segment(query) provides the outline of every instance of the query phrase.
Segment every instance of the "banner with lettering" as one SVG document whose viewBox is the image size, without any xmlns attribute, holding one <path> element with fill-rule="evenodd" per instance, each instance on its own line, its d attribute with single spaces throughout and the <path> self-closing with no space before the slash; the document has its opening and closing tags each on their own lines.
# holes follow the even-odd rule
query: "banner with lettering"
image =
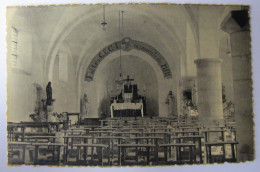
<svg viewBox="0 0 260 172">
<path fill-rule="evenodd" d="M 144 52 L 154 59 L 160 67 L 163 73 L 164 77 L 164 78 L 169 79 L 167 78 L 172 78 L 172 74 L 168 64 L 164 57 L 160 54 L 161 53 L 151 46 L 145 43 L 138 41 L 130 39 L 132 38 L 127 37 L 119 41 L 115 42 L 109 45 L 104 48 L 99 52 L 96 55 L 91 61 L 87 69 L 85 76 L 85 80 L 88 81 L 92 81 L 94 77 L 95 72 L 98 66 L 105 57 L 109 55 L 109 54 L 121 49 L 125 51 L 129 51 L 133 49 Z"/>
</svg>

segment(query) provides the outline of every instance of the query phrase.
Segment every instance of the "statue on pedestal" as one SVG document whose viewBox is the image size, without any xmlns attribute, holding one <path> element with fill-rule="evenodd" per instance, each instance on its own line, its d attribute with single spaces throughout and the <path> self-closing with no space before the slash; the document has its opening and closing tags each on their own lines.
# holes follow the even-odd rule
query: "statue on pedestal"
<svg viewBox="0 0 260 172">
<path fill-rule="evenodd" d="M 83 99 L 82 97 L 80 104 L 81 104 L 81 108 L 80 106 L 81 110 L 80 111 L 81 119 L 87 118 L 87 114 L 89 109 L 89 101 L 87 95 L 88 94 L 84 94 Z"/>
<path fill-rule="evenodd" d="M 47 99 L 46 104 L 48 105 L 52 105 L 52 91 L 51 82 L 48 82 L 48 86 L 47 84 L 46 89 Z"/>
<path fill-rule="evenodd" d="M 177 109 L 177 104 L 176 99 L 173 94 L 172 91 L 169 91 L 169 94 L 167 95 L 166 104 L 168 104 L 168 116 L 177 116 L 177 111 L 176 107 Z"/>
</svg>

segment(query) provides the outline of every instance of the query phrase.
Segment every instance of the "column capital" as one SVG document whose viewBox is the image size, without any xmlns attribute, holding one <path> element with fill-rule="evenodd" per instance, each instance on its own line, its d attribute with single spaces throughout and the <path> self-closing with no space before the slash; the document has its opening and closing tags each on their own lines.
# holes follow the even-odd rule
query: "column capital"
<svg viewBox="0 0 260 172">
<path fill-rule="evenodd" d="M 234 32 L 248 31 L 250 30 L 249 21 L 249 11 L 247 10 L 238 10 L 236 11 L 231 11 L 225 18 L 222 22 L 221 25 L 221 30 L 230 34 Z"/>
</svg>

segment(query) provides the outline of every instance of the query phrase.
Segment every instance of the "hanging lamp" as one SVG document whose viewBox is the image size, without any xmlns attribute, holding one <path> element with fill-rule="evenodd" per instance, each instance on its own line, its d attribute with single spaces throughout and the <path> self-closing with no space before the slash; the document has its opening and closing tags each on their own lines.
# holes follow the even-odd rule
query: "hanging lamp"
<svg viewBox="0 0 260 172">
<path fill-rule="evenodd" d="M 102 21 L 101 25 L 104 31 L 105 30 L 107 29 L 107 23 L 105 19 L 105 5 L 103 5 L 103 23 Z"/>
</svg>

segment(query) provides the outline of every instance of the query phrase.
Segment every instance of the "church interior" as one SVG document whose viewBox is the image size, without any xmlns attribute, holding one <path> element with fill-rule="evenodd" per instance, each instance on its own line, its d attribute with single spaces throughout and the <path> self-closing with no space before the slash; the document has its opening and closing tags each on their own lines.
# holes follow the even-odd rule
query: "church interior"
<svg viewBox="0 0 260 172">
<path fill-rule="evenodd" d="M 8 164 L 45 165 L 104 166 L 202 164 L 232 162 L 254 161 L 254 142 L 252 92 L 249 6 L 236 5 L 201 5 L 151 4 L 100 4 L 96 5 L 76 5 L 7 7 L 7 122 Z"/>
</svg>

